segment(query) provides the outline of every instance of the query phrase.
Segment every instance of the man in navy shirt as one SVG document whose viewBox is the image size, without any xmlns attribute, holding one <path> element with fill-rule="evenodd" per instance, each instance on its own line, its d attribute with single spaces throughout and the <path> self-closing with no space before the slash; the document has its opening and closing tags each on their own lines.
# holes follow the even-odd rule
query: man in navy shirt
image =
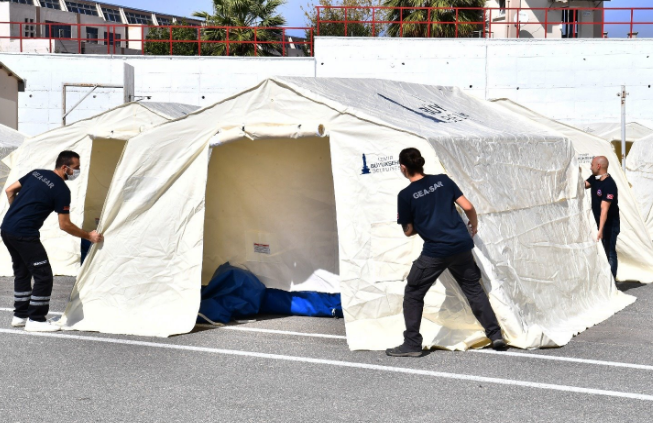
<svg viewBox="0 0 653 423">
<path fill-rule="evenodd" d="M 53 275 L 46 251 L 40 241 L 39 231 L 47 217 L 54 211 L 58 214 L 60 228 L 71 235 L 86 239 L 94 243 L 103 242 L 103 236 L 95 231 L 88 233 L 72 223 L 69 215 L 71 198 L 70 191 L 64 181 L 71 181 L 77 178 L 80 172 L 80 162 L 78 153 L 70 151 L 62 151 L 56 161 L 55 170 L 33 170 L 6 189 L 10 207 L 4 218 L 0 230 L 1 237 L 12 258 L 15 279 L 14 284 L 14 315 L 12 327 L 25 327 L 25 331 L 40 332 L 50 332 L 60 330 L 59 326 L 51 324 L 46 320 L 53 283 Z M 31 282 L 34 277 L 33 289 Z"/>
<path fill-rule="evenodd" d="M 608 159 L 603 156 L 596 156 L 592 161 L 591 166 L 592 176 L 585 181 L 585 189 L 591 188 L 592 209 L 598 228 L 598 232 L 597 241 L 602 241 L 603 246 L 608 259 L 613 277 L 616 278 L 618 263 L 616 248 L 617 238 L 620 232 L 620 221 L 618 201 L 618 190 L 615 181 L 607 172 L 609 164 Z"/>
<path fill-rule="evenodd" d="M 508 347 L 502 337 L 501 330 L 487 297 L 480 283 L 481 274 L 471 252 L 474 246 L 472 238 L 477 232 L 477 217 L 474 207 L 465 197 L 457 185 L 446 175 L 425 175 L 423 168 L 425 162 L 418 149 L 409 148 L 400 152 L 399 161 L 403 175 L 411 181 L 410 185 L 398 194 L 398 223 L 402 225 L 405 235 L 410 237 L 418 233 L 424 241 L 423 250 L 419 258 L 414 262 L 407 278 L 403 308 L 406 327 L 404 334 L 404 343 L 400 346 L 386 350 L 386 355 L 402 357 L 419 357 L 422 353 L 422 337 L 419 331 L 422 317 L 425 296 L 432 285 L 445 269 L 449 269 L 452 275 L 461 287 L 469 302 L 474 314 L 483 327 L 495 350 L 503 350 Z M 455 208 L 457 203 L 465 212 L 469 220 L 469 231 Z"/>
</svg>

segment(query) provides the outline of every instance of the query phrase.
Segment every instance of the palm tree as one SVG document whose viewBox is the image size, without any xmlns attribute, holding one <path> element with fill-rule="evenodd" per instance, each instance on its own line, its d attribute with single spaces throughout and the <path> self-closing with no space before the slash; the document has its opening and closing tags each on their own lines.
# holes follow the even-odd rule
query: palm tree
<svg viewBox="0 0 653 423">
<path fill-rule="evenodd" d="M 285 18 L 276 13 L 276 9 L 286 2 L 283 0 L 213 0 L 213 13 L 203 12 L 194 12 L 194 16 L 204 19 L 208 28 L 203 30 L 203 40 L 212 41 L 235 41 L 235 43 L 208 43 L 202 45 L 202 55 L 208 55 L 252 56 L 257 55 L 268 56 L 281 54 L 282 47 L 278 42 L 282 40 L 283 34 L 282 26 L 286 23 Z M 210 28 L 212 27 L 241 27 L 239 28 Z M 255 44 L 254 41 L 263 42 Z"/>
<path fill-rule="evenodd" d="M 389 25 L 388 32 L 389 36 L 422 37 L 471 37 L 474 31 L 481 31 L 484 24 L 473 24 L 468 22 L 483 22 L 484 14 L 482 10 L 460 10 L 456 12 L 455 7 L 480 8 L 485 6 L 486 0 L 386 0 L 383 5 L 395 8 L 404 7 L 441 7 L 446 9 L 430 10 L 423 9 L 403 10 L 400 14 L 400 9 L 389 9 L 387 17 L 388 21 L 398 22 Z M 452 22 L 451 24 L 443 23 L 434 23 L 430 25 L 413 23 L 410 22 Z M 459 22 L 457 30 L 455 23 Z M 402 26 L 399 22 L 403 22 Z"/>
</svg>

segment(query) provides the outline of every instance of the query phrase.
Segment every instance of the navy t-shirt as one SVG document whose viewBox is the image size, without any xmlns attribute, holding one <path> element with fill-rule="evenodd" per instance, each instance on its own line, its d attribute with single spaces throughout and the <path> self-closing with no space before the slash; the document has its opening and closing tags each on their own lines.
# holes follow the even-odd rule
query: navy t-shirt
<svg viewBox="0 0 653 423">
<path fill-rule="evenodd" d="M 611 202 L 608 212 L 605 224 L 606 227 L 610 226 L 619 221 L 618 190 L 614 179 L 608 175 L 603 181 L 597 180 L 594 176 L 590 176 L 587 180 L 591 187 L 592 210 L 597 224 L 598 226 L 600 223 L 601 207 L 602 201 Z"/>
<path fill-rule="evenodd" d="M 40 237 L 39 231 L 47 217 L 54 211 L 60 214 L 69 214 L 71 198 L 70 191 L 63 179 L 52 171 L 36 169 L 32 171 L 20 179 L 21 188 L 18 194 L 14 199 L 8 211 L 5 216 L 0 229 L 10 235 L 26 237 Z"/>
<path fill-rule="evenodd" d="M 441 174 L 437 175 L 426 175 L 421 179 L 412 183 L 398 194 L 398 223 L 403 225 L 412 223 L 415 230 L 424 241 L 423 255 L 431 257 L 445 257 L 465 252 L 473 249 L 474 245 L 471 235 L 455 207 L 455 201 L 463 195 L 460 189 L 447 175 Z"/>
</svg>

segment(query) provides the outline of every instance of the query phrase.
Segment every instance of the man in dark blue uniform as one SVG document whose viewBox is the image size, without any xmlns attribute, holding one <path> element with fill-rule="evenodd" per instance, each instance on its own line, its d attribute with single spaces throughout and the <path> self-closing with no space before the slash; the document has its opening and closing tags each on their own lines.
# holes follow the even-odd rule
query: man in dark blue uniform
<svg viewBox="0 0 653 423">
<path fill-rule="evenodd" d="M 597 241 L 602 241 L 604 249 L 614 278 L 617 274 L 618 262 L 616 248 L 617 238 L 620 232 L 620 221 L 618 201 L 618 190 L 615 181 L 608 173 L 608 169 L 609 163 L 607 158 L 603 156 L 596 156 L 592 161 L 591 166 L 592 176 L 587 179 L 585 183 L 585 189 L 591 188 L 592 209 L 598 228 L 598 232 Z"/>
<path fill-rule="evenodd" d="M 53 284 L 53 274 L 46 251 L 40 241 L 39 231 L 47 217 L 54 211 L 58 213 L 59 227 L 71 235 L 86 239 L 94 243 L 103 242 L 103 236 L 95 231 L 86 232 L 72 223 L 69 215 L 71 198 L 70 191 L 64 181 L 72 181 L 80 175 L 80 162 L 78 153 L 70 151 L 62 151 L 57 158 L 54 171 L 48 170 L 33 170 L 11 185 L 6 190 L 10 207 L 4 218 L 0 230 L 1 237 L 12 258 L 15 279 L 14 284 L 14 317 L 11 324 L 15 327 L 25 327 L 25 331 L 40 332 L 59 331 L 59 326 L 52 324 L 46 320 Z M 30 281 L 34 277 L 34 287 Z"/>
<path fill-rule="evenodd" d="M 410 237 L 418 233 L 424 241 L 423 250 L 419 258 L 414 262 L 407 278 L 403 308 L 406 327 L 404 334 L 404 342 L 401 346 L 386 350 L 386 355 L 404 357 L 419 357 L 422 353 L 422 337 L 419 331 L 422 317 L 425 296 L 432 285 L 444 270 L 448 268 L 467 298 L 474 314 L 483 327 L 494 348 L 498 350 L 506 349 L 507 345 L 502 336 L 501 330 L 487 297 L 480 283 L 481 274 L 471 252 L 474 247 L 472 238 L 477 232 L 477 217 L 474 207 L 465 197 L 457 185 L 446 175 L 425 175 L 423 168 L 425 162 L 418 149 L 409 148 L 400 152 L 399 161 L 403 175 L 411 181 L 410 185 L 398 194 L 398 223 L 402 225 L 405 235 Z M 455 203 L 461 207 L 469 219 L 469 230 L 456 210 Z"/>
</svg>

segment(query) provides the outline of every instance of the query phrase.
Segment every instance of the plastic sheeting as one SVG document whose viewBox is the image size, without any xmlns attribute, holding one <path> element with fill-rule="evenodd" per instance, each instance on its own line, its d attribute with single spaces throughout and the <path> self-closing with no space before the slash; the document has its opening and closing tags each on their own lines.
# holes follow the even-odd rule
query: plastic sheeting
<svg viewBox="0 0 653 423">
<path fill-rule="evenodd" d="M 316 292 L 288 292 L 281 290 L 267 288 L 265 296 L 260 311 L 262 313 L 316 317 L 343 317 L 340 294 L 332 294 Z"/>
<path fill-rule="evenodd" d="M 565 136 L 571 140 L 576 154 L 576 158 L 582 172 L 582 178 L 587 179 L 591 174 L 590 168 L 592 160 L 595 156 L 605 156 L 610 163 L 609 172 L 615 181 L 619 191 L 619 200 L 621 227 L 621 232 L 618 237 L 617 248 L 619 264 L 617 280 L 622 281 L 638 281 L 644 283 L 653 283 L 653 244 L 647 230 L 646 224 L 640 214 L 640 208 L 610 143 L 603 139 L 589 134 L 579 129 L 548 118 L 509 100 L 501 99 L 494 102 L 545 127 L 543 130 Z M 591 198 L 587 194 L 585 206 L 591 221 L 593 218 L 591 212 Z"/>
<path fill-rule="evenodd" d="M 632 189 L 638 202 L 641 214 L 646 223 L 649 239 L 653 239 L 653 135 L 641 139 L 634 143 L 626 159 L 626 171 L 628 179 L 632 185 Z"/>
<path fill-rule="evenodd" d="M 96 116 L 76 122 L 67 126 L 51 130 L 40 135 L 29 139 L 11 155 L 12 168 L 8 180 L 13 182 L 35 168 L 53 169 L 58 155 L 62 150 L 74 150 L 80 155 L 82 172 L 78 179 L 67 184 L 71 190 L 71 221 L 87 230 L 95 230 L 95 219 L 100 216 L 115 167 L 122 153 L 125 141 L 152 127 L 187 114 L 187 108 L 199 109 L 195 106 L 172 104 L 169 108 L 165 108 L 163 103 L 155 103 L 146 107 L 146 103 L 128 103 Z M 59 229 L 57 216 L 53 213 L 45 222 L 41 230 L 41 240 L 45 247 L 55 274 L 60 275 L 76 276 L 80 267 L 80 242 Z M 0 276 L 13 276 L 11 260 L 6 248 L 0 248 Z M 9 207 L 6 196 L 0 197 L 0 219 L 2 219 Z"/>
<path fill-rule="evenodd" d="M 99 225 L 106 238 L 102 247 L 93 246 L 78 278 L 61 323 L 68 329 L 161 336 L 191 331 L 199 305 L 202 267 L 224 254 L 235 265 L 252 271 L 266 286 L 291 291 L 307 283 L 323 292 L 333 289 L 334 276 L 339 284 L 350 349 L 381 349 L 401 344 L 404 327 L 402 304 L 406 274 L 421 250 L 420 239 L 406 238 L 396 222 L 396 194 L 409 183 L 400 175 L 397 157 L 402 147 L 417 147 L 424 153 L 427 173 L 447 172 L 476 206 L 480 222 L 474 253 L 484 276 L 482 281 L 508 341 L 515 347 L 530 348 L 564 345 L 573 335 L 608 318 L 635 299 L 617 291 L 601 246 L 595 242 L 596 227 L 585 211 L 584 193 L 572 143 L 558 134 L 543 134 L 541 126 L 494 104 L 475 99 L 454 88 L 365 79 L 275 78 L 188 116 L 153 129 L 129 141 L 113 179 Z M 485 345 L 488 341 L 459 289 L 447 271 L 427 294 L 422 329 L 425 347 L 463 349 Z M 324 125 L 328 138 L 278 139 L 274 127 L 315 121 Z M 215 145 L 209 158 L 209 145 L 219 131 L 254 125 L 260 128 L 255 138 Z M 289 143 L 274 157 L 266 155 L 275 143 Z M 215 163 L 233 164 L 223 174 Z M 234 197 L 238 202 L 217 201 Z"/>
</svg>

